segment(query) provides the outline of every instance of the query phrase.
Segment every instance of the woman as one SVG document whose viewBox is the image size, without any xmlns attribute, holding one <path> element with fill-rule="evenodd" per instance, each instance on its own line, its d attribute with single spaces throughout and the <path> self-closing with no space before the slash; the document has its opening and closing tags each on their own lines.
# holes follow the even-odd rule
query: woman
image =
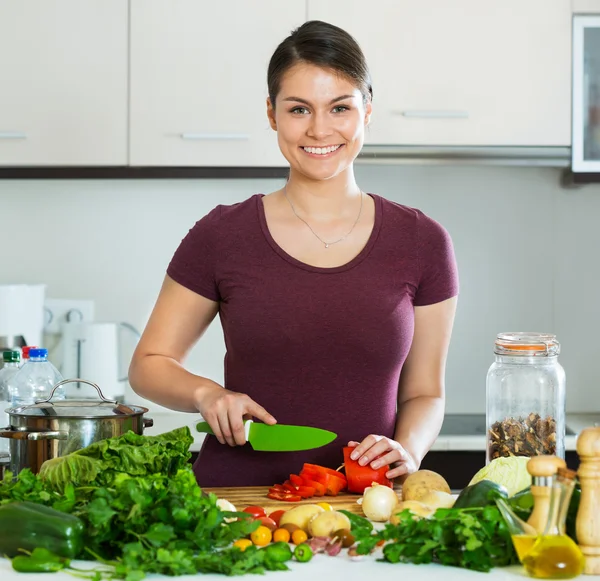
<svg viewBox="0 0 600 581">
<path fill-rule="evenodd" d="M 175 253 L 156 304 L 129 368 L 131 386 L 142 396 L 172 409 L 201 413 L 217 437 L 207 437 L 194 469 L 200 486 L 271 485 L 300 470 L 304 461 L 336 467 L 342 462 L 342 446 L 350 444 L 360 464 L 389 465 L 388 478 L 397 478 L 416 470 L 438 434 L 444 415 L 444 372 L 459 287 L 451 240 L 443 227 L 420 212 L 362 191 L 354 180 L 353 163 L 362 146 L 372 109 L 372 92 L 368 68 L 360 48 L 348 33 L 327 23 L 315 21 L 304 23 L 278 46 L 269 64 L 267 115 L 291 169 L 286 187 L 268 195 L 258 194 L 241 203 L 215 208 L 192 228 Z M 244 443 L 243 418 L 319 427 L 338 433 L 336 441 L 317 449 L 291 453 L 255 452 Z M 226 340 L 225 387 L 186 371 L 182 361 L 218 313 Z"/>
</svg>

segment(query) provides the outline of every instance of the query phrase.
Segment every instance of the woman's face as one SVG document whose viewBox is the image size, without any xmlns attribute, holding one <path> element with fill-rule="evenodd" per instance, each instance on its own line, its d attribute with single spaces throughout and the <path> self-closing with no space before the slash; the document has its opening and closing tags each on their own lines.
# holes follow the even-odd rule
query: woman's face
<svg viewBox="0 0 600 581">
<path fill-rule="evenodd" d="M 282 80 L 274 108 L 267 100 L 269 120 L 272 128 L 277 131 L 279 147 L 293 169 L 312 179 L 323 180 L 334 177 L 349 167 L 361 150 L 364 140 L 365 127 L 368 123 L 371 111 L 370 101 L 365 104 L 360 90 L 347 78 L 333 71 L 309 64 L 299 63 L 287 71 Z"/>
</svg>

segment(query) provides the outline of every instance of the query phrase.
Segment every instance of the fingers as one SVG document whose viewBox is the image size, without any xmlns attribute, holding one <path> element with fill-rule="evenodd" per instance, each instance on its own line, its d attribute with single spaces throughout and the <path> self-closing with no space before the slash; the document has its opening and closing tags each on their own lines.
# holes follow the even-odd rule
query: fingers
<svg viewBox="0 0 600 581">
<path fill-rule="evenodd" d="M 358 444 L 352 452 L 350 458 L 358 461 L 360 465 L 365 465 L 372 460 L 378 455 L 386 451 L 389 446 L 386 446 L 385 441 L 379 448 L 379 452 L 377 452 L 377 448 L 373 450 L 380 441 L 384 440 L 383 436 L 379 436 L 371 434 Z"/>
<path fill-rule="evenodd" d="M 409 473 L 409 466 L 405 463 L 403 463 L 398 466 L 388 471 L 385 476 L 391 480 Z"/>
<path fill-rule="evenodd" d="M 248 413 L 267 424 L 272 425 L 277 423 L 277 421 L 272 415 L 267 412 L 267 410 L 252 400 L 251 398 L 247 397 L 247 401 L 244 412 Z"/>
</svg>

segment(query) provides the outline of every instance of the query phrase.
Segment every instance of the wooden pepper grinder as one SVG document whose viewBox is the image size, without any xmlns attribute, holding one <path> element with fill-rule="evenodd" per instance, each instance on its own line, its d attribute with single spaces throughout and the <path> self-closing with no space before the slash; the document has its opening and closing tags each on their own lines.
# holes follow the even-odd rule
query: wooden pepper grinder
<svg viewBox="0 0 600 581">
<path fill-rule="evenodd" d="M 577 440 L 577 450 L 580 460 L 580 465 L 577 473 L 580 482 L 581 490 L 580 503 L 576 518 L 576 531 L 578 544 L 585 557 L 585 566 L 584 573 L 590 575 L 600 575 L 600 427 L 583 429 Z"/>
<path fill-rule="evenodd" d="M 566 464 L 564 460 L 554 455 L 541 455 L 534 456 L 527 462 L 527 469 L 532 477 L 532 481 L 531 492 L 534 498 L 534 507 L 527 523 L 534 527 L 539 535 L 543 534 L 548 520 L 553 480 L 557 473 L 559 468 L 566 468 Z"/>
</svg>

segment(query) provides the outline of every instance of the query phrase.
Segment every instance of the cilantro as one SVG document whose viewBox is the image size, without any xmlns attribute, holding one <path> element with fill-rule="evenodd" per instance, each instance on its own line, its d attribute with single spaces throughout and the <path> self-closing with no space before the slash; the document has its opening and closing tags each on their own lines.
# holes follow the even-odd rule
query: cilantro
<svg viewBox="0 0 600 581">
<path fill-rule="evenodd" d="M 496 507 L 488 506 L 484 508 L 454 509 L 438 509 L 431 519 L 417 519 L 407 509 L 400 513 L 400 523 L 396 525 L 387 524 L 382 531 L 371 534 L 360 534 L 357 550 L 358 554 L 367 554 L 373 551 L 378 542 L 385 541 L 382 560 L 392 563 L 404 563 L 425 564 L 435 562 L 443 565 L 460 567 L 478 571 L 487 572 L 494 567 L 500 567 L 518 563 L 509 532 L 502 516 Z"/>
</svg>

